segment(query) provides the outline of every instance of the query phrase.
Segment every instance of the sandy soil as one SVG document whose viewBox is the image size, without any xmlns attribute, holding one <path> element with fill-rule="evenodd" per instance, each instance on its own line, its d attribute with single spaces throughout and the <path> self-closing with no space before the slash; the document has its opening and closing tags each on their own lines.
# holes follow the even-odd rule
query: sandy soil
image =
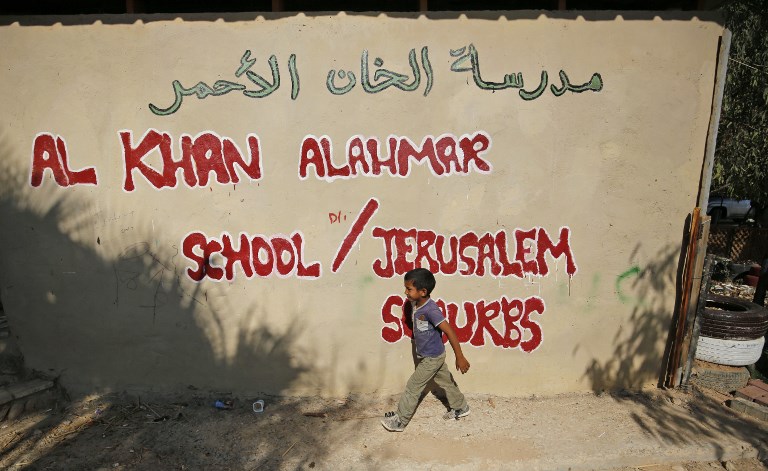
<svg viewBox="0 0 768 471">
<path fill-rule="evenodd" d="M 212 406 L 216 398 L 191 396 L 146 402 L 140 398 L 109 395 L 87 398 L 0 425 L 0 468 L 15 470 L 231 470 L 462 469 L 506 469 L 504 464 L 522 460 L 545 460 L 541 444 L 560 427 L 572 429 L 595 440 L 576 437 L 593 447 L 574 459 L 592 469 L 602 469 L 603 446 L 617 448 L 608 440 L 615 429 L 619 431 L 644 414 L 663 414 L 663 421 L 685 423 L 691 412 L 704 410 L 693 396 L 677 392 L 660 394 L 628 393 L 626 397 L 597 396 L 592 394 L 560 396 L 553 398 L 506 398 L 471 395 L 472 414 L 464 420 L 446 422 L 440 417 L 446 409 L 435 396 L 426 396 L 406 433 L 387 433 L 378 422 L 383 411 L 394 409 L 396 397 L 369 399 L 357 397 L 338 399 L 264 397 L 267 406 L 261 414 L 251 411 L 253 399 L 235 400 L 232 410 L 219 410 Z M 623 471 L 709 471 L 723 469 L 742 471 L 768 470 L 758 459 L 740 459 L 725 463 L 712 462 L 659 463 L 652 451 L 639 455 L 643 464 L 615 469 Z M 644 435 L 665 443 L 667 429 L 646 421 Z M 703 429 L 680 429 L 671 437 L 677 440 L 691 432 L 690 442 L 695 433 L 709 434 Z M 522 428 L 540 429 L 537 434 L 519 433 Z M 420 446 L 413 446 L 417 436 Z"/>
<path fill-rule="evenodd" d="M 636 467 L 632 467 L 620 468 L 614 471 L 640 471 L 644 470 L 657 471 L 715 471 L 719 470 L 736 471 L 764 471 L 768 468 L 757 459 L 741 459 L 725 462 L 712 461 L 706 462 L 690 462 L 668 465 L 670 464 L 649 466 L 640 468 Z"/>
</svg>

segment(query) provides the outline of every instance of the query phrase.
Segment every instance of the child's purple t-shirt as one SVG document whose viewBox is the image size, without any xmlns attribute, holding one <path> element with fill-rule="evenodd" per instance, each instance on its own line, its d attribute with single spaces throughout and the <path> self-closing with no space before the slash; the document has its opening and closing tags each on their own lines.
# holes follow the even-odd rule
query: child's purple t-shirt
<svg viewBox="0 0 768 471">
<path fill-rule="evenodd" d="M 413 336 L 417 354 L 427 357 L 436 357 L 444 353 L 445 349 L 442 339 L 442 332 L 435 327 L 446 320 L 439 308 L 433 300 L 429 299 L 426 303 L 416 310 L 413 314 Z"/>
</svg>

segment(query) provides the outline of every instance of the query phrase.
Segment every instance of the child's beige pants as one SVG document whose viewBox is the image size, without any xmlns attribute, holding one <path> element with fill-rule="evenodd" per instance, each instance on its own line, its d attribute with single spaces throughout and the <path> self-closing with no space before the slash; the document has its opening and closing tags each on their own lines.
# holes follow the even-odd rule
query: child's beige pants
<svg viewBox="0 0 768 471">
<path fill-rule="evenodd" d="M 397 412 L 402 424 L 406 425 L 412 418 L 418 405 L 420 397 L 430 379 L 434 378 L 436 384 L 445 390 L 447 400 L 451 409 L 461 409 L 467 406 L 465 398 L 456 384 L 445 362 L 446 353 L 444 353 L 437 357 L 417 357 L 417 364 L 414 372 L 408 380 L 405 390 L 400 399 Z"/>
</svg>

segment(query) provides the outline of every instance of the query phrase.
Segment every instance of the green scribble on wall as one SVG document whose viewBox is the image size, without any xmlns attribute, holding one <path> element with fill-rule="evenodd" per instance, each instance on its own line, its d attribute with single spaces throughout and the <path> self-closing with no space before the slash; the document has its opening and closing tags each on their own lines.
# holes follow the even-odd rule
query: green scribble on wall
<svg viewBox="0 0 768 471">
<path fill-rule="evenodd" d="M 624 294 L 622 287 L 623 283 L 628 279 L 634 277 L 639 276 L 641 271 L 639 266 L 633 266 L 621 274 L 617 276 L 615 284 L 615 291 L 620 301 L 624 304 L 632 303 L 638 301 L 634 297 Z"/>
<path fill-rule="evenodd" d="M 371 275 L 364 275 L 360 280 L 360 284 L 363 288 L 364 287 L 373 283 L 375 278 Z"/>
</svg>

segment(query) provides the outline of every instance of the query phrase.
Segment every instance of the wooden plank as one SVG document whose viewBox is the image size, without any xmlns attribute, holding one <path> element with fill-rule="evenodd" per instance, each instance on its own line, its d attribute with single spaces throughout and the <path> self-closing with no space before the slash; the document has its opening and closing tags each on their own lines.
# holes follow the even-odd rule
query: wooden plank
<svg viewBox="0 0 768 471">
<path fill-rule="evenodd" d="M 700 177 L 699 192 L 697 200 L 697 208 L 706 208 L 710 192 L 717 136 L 725 84 L 729 53 L 731 44 L 731 32 L 726 29 L 720 39 L 717 66 L 714 84 L 714 94 L 711 106 L 710 119 L 703 165 Z M 666 386 L 676 387 L 687 382 L 690 372 L 692 361 L 691 349 L 694 355 L 699 333 L 696 329 L 695 317 L 692 323 L 686 323 L 684 318 L 682 326 L 678 323 L 677 329 L 684 330 L 676 332 L 678 336 L 672 347 L 673 356 L 671 357 L 672 369 L 667 368 Z M 699 301 L 702 297 L 701 288 L 701 272 L 706 254 L 708 242 L 709 224 L 705 224 L 704 231 L 706 236 L 698 240 L 691 240 L 690 243 L 696 245 L 694 271 L 697 276 L 693 276 L 690 288 L 684 285 L 682 294 L 684 308 L 679 315 L 687 317 L 688 311 L 688 297 L 699 292 Z M 691 312 L 695 313 L 699 303 L 694 301 Z M 678 367 L 683 355 L 686 361 L 682 366 Z"/>
<path fill-rule="evenodd" d="M 685 330 L 691 296 L 693 296 L 692 289 L 694 278 L 694 268 L 696 264 L 699 245 L 699 239 L 701 220 L 701 208 L 695 207 L 691 216 L 686 243 L 686 254 L 682 276 L 682 297 L 675 323 L 675 334 L 670 353 L 664 385 L 673 388 L 679 386 L 683 376 L 683 368 L 681 364 L 681 356 L 683 349 Z"/>
<path fill-rule="evenodd" d="M 702 220 L 702 232 L 697 253 L 697 258 L 694 268 L 694 273 L 701 274 L 692 281 L 691 298 L 694 293 L 698 293 L 698 297 L 689 307 L 687 320 L 684 329 L 683 344 L 681 348 L 681 360 L 684 360 L 682 372 L 682 377 L 675 385 L 686 385 L 689 381 L 701 328 L 701 320 L 700 316 L 706 306 L 706 298 L 710 290 L 712 263 L 712 256 L 705 254 L 711 219 L 706 215 Z"/>
<path fill-rule="evenodd" d="M 720 40 L 717 67 L 714 85 L 714 94 L 711 107 L 711 112 L 703 165 L 700 180 L 699 192 L 697 204 L 699 207 L 706 208 L 707 206 L 711 184 L 717 136 L 722 105 L 729 54 L 731 43 L 731 32 L 726 29 L 723 34 Z"/>
</svg>

